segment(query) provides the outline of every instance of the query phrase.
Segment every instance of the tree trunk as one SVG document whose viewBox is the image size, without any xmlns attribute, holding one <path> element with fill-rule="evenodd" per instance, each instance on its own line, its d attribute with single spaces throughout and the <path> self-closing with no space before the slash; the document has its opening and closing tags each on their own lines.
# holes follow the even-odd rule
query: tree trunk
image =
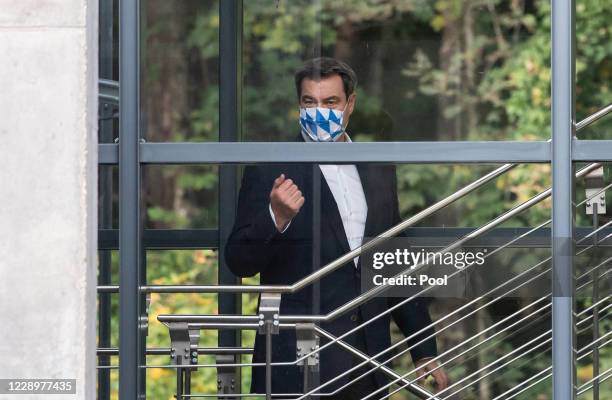
<svg viewBox="0 0 612 400">
<path fill-rule="evenodd" d="M 445 22 L 439 53 L 439 68 L 448 76 L 453 76 L 453 59 L 461 50 L 461 43 L 460 39 L 461 29 L 461 25 L 460 17 L 453 8 L 447 5 L 442 12 L 442 16 Z M 439 140 L 455 140 L 459 138 L 460 130 L 460 125 L 457 118 L 445 118 L 444 111 L 450 107 L 455 105 L 458 100 L 453 94 L 440 94 L 438 97 L 437 138 Z"/>
<path fill-rule="evenodd" d="M 189 96 L 189 50 L 186 45 L 186 39 L 198 6 L 198 0 L 184 0 L 177 2 L 162 0 L 147 0 L 145 4 L 143 25 L 146 30 L 143 34 L 143 53 L 141 66 L 143 77 L 141 84 L 142 121 L 144 136 L 148 142 L 159 142 L 170 141 L 173 135 L 188 131 L 190 125 L 188 116 L 190 111 Z M 167 168 L 156 167 L 146 169 L 146 177 L 143 181 L 145 188 L 143 195 L 146 204 L 158 206 L 170 210 L 181 212 L 182 204 L 182 192 L 177 188 L 176 181 L 182 167 L 173 167 L 174 174 L 170 176 Z"/>
</svg>

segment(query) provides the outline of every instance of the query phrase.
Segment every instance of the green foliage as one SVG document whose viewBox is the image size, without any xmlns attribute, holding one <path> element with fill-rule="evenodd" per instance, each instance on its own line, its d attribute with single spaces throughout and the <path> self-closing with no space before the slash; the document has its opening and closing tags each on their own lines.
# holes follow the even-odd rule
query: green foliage
<svg viewBox="0 0 612 400">
<path fill-rule="evenodd" d="M 149 251 L 147 255 L 148 275 L 148 283 L 160 285 L 217 284 L 216 272 L 217 262 L 216 252 L 208 250 L 184 251 Z M 149 334 L 147 338 L 149 347 L 170 347 L 169 335 L 167 327 L 157 322 L 157 316 L 161 314 L 217 314 L 216 295 L 212 294 L 159 294 L 153 293 L 151 297 L 151 305 L 149 313 Z M 169 399 L 173 397 L 176 376 L 172 369 L 155 368 L 147 371 L 147 385 L 148 395 L 156 399 Z M 216 390 L 216 374 L 214 369 L 204 368 L 196 373 L 198 378 L 193 380 L 193 392 L 210 392 Z M 201 347 L 213 347 L 217 345 L 217 336 L 216 331 L 204 331 L 199 343 Z M 170 365 L 170 358 L 166 356 L 147 356 L 147 362 L 152 365 Z M 213 356 L 199 357 L 199 363 L 209 363 L 214 362 Z"/>
</svg>

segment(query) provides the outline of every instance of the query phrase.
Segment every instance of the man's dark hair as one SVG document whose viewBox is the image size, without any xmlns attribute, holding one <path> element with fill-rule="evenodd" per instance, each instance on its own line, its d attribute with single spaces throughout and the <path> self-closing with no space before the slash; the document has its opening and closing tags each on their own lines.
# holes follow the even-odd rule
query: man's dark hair
<svg viewBox="0 0 612 400">
<path fill-rule="evenodd" d="M 345 94 L 347 98 L 353 93 L 357 84 L 357 76 L 353 69 L 348 64 L 330 57 L 318 57 L 310 60 L 304 63 L 300 69 L 295 72 L 295 82 L 298 99 L 299 100 L 301 96 L 302 86 L 301 88 L 302 81 L 306 78 L 317 81 L 335 75 L 339 75 L 342 80 Z"/>
</svg>

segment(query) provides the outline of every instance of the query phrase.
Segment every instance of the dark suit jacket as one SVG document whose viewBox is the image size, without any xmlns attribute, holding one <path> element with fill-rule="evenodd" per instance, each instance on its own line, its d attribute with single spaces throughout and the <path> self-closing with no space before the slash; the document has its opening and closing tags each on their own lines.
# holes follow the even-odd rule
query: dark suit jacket
<svg viewBox="0 0 612 400">
<path fill-rule="evenodd" d="M 319 248 L 320 263 L 316 268 L 329 263 L 350 250 L 336 202 L 324 178 L 320 173 L 320 220 L 313 221 L 313 169 L 318 165 L 306 164 L 251 165 L 245 168 L 240 191 L 235 225 L 225 248 L 225 255 L 229 268 L 238 276 L 245 277 L 260 273 L 261 284 L 279 285 L 292 284 L 313 271 L 313 244 Z M 304 315 L 313 313 L 313 299 L 320 298 L 320 308 L 314 314 L 327 314 L 360 294 L 360 271 L 351 261 L 321 280 L 319 294 L 312 285 L 294 294 L 282 294 L 280 314 Z M 368 207 L 364 237 L 377 235 L 400 221 L 398 207 L 395 166 L 357 164 Z M 274 180 L 282 173 L 294 181 L 305 197 L 305 203 L 284 233 L 278 233 L 269 213 L 269 196 Z M 359 324 L 359 319 L 367 320 L 380 314 L 401 299 L 384 297 L 372 299 L 355 310 L 320 326 L 338 337 Z M 393 311 L 392 317 L 404 335 L 408 336 L 431 323 L 426 300 L 418 298 Z M 350 334 L 345 340 L 371 356 L 390 346 L 390 316 L 386 315 L 366 327 L 364 331 L 366 348 Z M 320 382 L 325 382 L 350 368 L 354 356 L 338 346 L 333 345 L 320 353 Z M 302 377 L 297 367 L 272 367 L 273 392 L 296 393 L 302 390 Z M 280 335 L 273 335 L 273 361 L 294 361 L 296 357 L 296 338 L 294 330 L 281 330 Z M 436 355 L 436 338 L 430 338 L 410 351 L 413 361 Z M 254 366 L 251 389 L 253 393 L 265 393 L 265 368 Z M 253 362 L 265 362 L 265 337 L 257 335 L 255 344 Z M 324 388 L 325 393 L 347 383 L 347 376 Z M 375 375 L 376 382 L 380 387 L 389 380 L 378 371 Z M 408 344 L 415 343 L 434 332 L 429 330 L 413 339 Z M 320 240 L 313 242 L 313 227 L 320 231 Z M 378 360 L 383 361 L 392 356 L 394 352 L 388 352 Z M 303 140 L 300 135 L 296 140 Z"/>
</svg>

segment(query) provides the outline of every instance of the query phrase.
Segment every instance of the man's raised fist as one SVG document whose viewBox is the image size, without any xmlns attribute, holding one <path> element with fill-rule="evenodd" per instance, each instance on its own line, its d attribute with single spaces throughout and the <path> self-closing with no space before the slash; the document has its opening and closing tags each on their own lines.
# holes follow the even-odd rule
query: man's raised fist
<svg viewBox="0 0 612 400">
<path fill-rule="evenodd" d="M 270 203 L 276 222 L 276 228 L 281 232 L 299 211 L 304 203 L 305 200 L 301 192 L 291 179 L 286 179 L 284 174 L 282 174 L 277 178 L 275 180 L 270 195 Z"/>
</svg>

